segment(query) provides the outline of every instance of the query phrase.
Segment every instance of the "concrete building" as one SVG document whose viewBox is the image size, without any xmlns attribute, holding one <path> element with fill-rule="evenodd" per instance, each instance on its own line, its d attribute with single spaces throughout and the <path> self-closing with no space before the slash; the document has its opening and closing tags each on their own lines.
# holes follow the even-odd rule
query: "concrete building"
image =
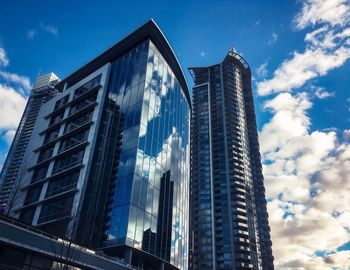
<svg viewBox="0 0 350 270">
<path fill-rule="evenodd" d="M 70 240 L 91 249 L 102 251 L 110 256 L 140 269 L 188 269 L 188 222 L 190 151 L 190 128 L 191 106 L 189 91 L 181 68 L 168 42 L 154 21 L 152 19 L 112 47 L 55 85 L 56 95 L 42 105 L 37 115 L 30 140 L 25 147 L 25 155 L 19 159 L 26 161 L 19 188 L 9 212 L 11 216 L 42 230 Z M 9 173 L 5 165 L 3 173 Z"/>
<path fill-rule="evenodd" d="M 22 117 L 12 143 L 0 175 L 0 208 L 2 213 L 8 213 L 9 210 L 14 202 L 14 198 L 19 189 L 20 183 L 24 176 L 27 162 L 24 156 L 28 146 L 28 143 L 32 134 L 34 125 L 37 119 L 39 111 L 42 105 L 54 96 L 55 96 L 57 92 L 54 87 L 59 81 L 59 79 L 53 72 L 45 75 L 38 77 L 30 95 Z"/>
<path fill-rule="evenodd" d="M 191 145 L 191 201 L 190 205 L 191 217 L 190 227 L 191 233 L 191 269 L 201 270 L 210 269 L 240 269 L 269 270 L 273 269 L 273 262 L 264 187 L 259 148 L 251 83 L 251 73 L 248 63 L 233 48 L 221 63 L 206 67 L 195 67 L 189 69 L 194 79 L 193 96 L 193 111 Z"/>
</svg>

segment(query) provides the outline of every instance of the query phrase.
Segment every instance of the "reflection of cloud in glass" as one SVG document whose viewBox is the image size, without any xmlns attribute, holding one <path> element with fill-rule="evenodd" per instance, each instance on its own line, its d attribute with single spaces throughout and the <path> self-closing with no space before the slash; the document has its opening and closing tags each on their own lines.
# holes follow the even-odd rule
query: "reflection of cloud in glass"
<svg viewBox="0 0 350 270">
<path fill-rule="evenodd" d="M 176 183 L 178 190 L 173 202 L 173 214 L 171 256 L 171 262 L 175 264 L 179 267 L 187 262 L 185 257 L 187 253 L 186 242 L 187 244 L 188 234 L 186 226 L 187 222 L 187 213 L 181 212 L 186 210 L 188 199 L 186 194 L 188 194 L 189 176 L 189 172 L 185 169 L 189 167 L 190 148 L 188 142 L 186 145 L 182 145 L 183 141 L 175 127 L 173 127 L 172 132 L 164 142 L 156 157 L 149 156 L 142 150 L 138 149 L 136 168 L 137 172 L 142 172 L 144 176 L 149 176 L 149 179 L 153 179 L 153 176 L 160 177 L 163 170 L 171 170 L 172 178 Z M 157 165 L 157 163 L 162 164 L 163 168 Z M 181 260 L 185 260 L 186 262 L 182 262 Z"/>
<path fill-rule="evenodd" d="M 147 82 L 146 85 L 144 92 L 144 95 L 142 109 L 141 119 L 141 123 L 146 123 L 152 121 L 155 117 L 159 117 L 159 115 L 161 107 L 161 99 L 157 92 L 153 89 L 151 87 Z M 145 126 L 144 126 L 140 128 L 140 135 L 138 136 L 145 136 L 147 130 Z"/>
<path fill-rule="evenodd" d="M 170 180 L 173 186 L 173 202 L 171 208 L 172 209 L 170 262 L 179 268 L 186 269 L 188 252 L 187 248 L 188 238 L 188 217 L 189 171 L 190 162 L 189 133 L 189 127 L 190 113 L 188 104 L 180 86 L 171 70 L 151 41 L 148 59 L 145 86 L 143 90 L 143 98 L 141 114 L 141 122 L 139 134 L 139 149 L 137 149 L 135 172 L 139 175 L 148 180 L 150 184 L 157 188 L 153 190 L 159 190 L 161 186 L 161 178 L 165 171 L 170 171 Z M 144 243 L 152 241 L 152 233 L 154 230 L 144 227 L 143 230 Z M 156 200 L 155 196 L 159 197 L 159 192 L 153 194 L 153 200 Z M 157 216 L 157 213 L 150 214 Z M 157 200 L 157 206 L 160 204 Z"/>
</svg>

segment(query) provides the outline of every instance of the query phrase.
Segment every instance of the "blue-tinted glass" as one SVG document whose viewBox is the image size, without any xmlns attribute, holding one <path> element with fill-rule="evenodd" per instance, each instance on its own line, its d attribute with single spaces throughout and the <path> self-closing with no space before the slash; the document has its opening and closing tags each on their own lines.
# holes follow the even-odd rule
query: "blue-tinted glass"
<svg viewBox="0 0 350 270">
<path fill-rule="evenodd" d="M 128 89 L 131 87 L 132 80 L 135 73 L 134 72 L 134 67 L 137 55 L 135 50 L 134 50 L 129 57 L 129 62 L 127 76 L 126 80 L 126 84 L 125 88 Z"/>
<path fill-rule="evenodd" d="M 119 233 L 119 238 L 126 237 L 127 227 L 128 222 L 129 206 L 123 206 L 122 208 L 121 215 L 120 226 Z"/>
<path fill-rule="evenodd" d="M 108 232 L 108 239 L 119 238 L 118 242 L 132 245 L 136 248 L 143 249 L 153 254 L 159 254 L 183 270 L 187 268 L 187 253 L 188 191 L 189 151 L 188 147 L 189 135 L 189 105 L 175 76 L 161 55 L 152 43 L 147 42 L 112 64 L 111 73 L 111 97 L 116 100 L 124 117 L 124 125 L 121 154 L 119 163 L 117 184 L 110 224 L 112 224 Z M 129 218 L 129 223 L 121 221 L 125 216 L 125 212 Z M 125 243 L 126 232 L 129 238 Z"/>
<path fill-rule="evenodd" d="M 152 136 L 150 132 L 147 132 L 146 139 L 145 154 L 149 156 L 151 155 L 152 138 Z"/>
<path fill-rule="evenodd" d="M 131 239 L 134 239 L 136 226 L 137 216 L 137 208 L 134 206 L 130 206 L 129 221 L 127 232 L 127 237 Z"/>
<path fill-rule="evenodd" d="M 153 196 L 152 214 L 154 216 L 158 216 L 158 212 L 159 196 L 159 190 L 157 189 L 152 190 L 154 191 Z"/>
<path fill-rule="evenodd" d="M 142 245 L 142 249 L 146 251 L 149 251 L 149 246 L 151 237 L 151 216 L 150 214 L 146 212 L 144 218 L 143 238 Z"/>
<path fill-rule="evenodd" d="M 143 169 L 142 176 L 146 179 L 148 179 L 149 175 L 150 158 L 149 157 L 145 155 L 143 161 Z"/>
<path fill-rule="evenodd" d="M 135 114 L 134 116 L 134 109 L 133 107 L 135 106 L 131 107 L 129 110 L 129 113 L 127 114 L 127 118 L 125 126 L 125 130 L 126 130 L 132 127 L 133 126 L 134 118 Z"/>
<path fill-rule="evenodd" d="M 140 208 L 145 209 L 146 207 L 147 193 L 148 187 L 148 183 L 144 180 L 141 181 L 142 183 L 140 197 L 140 201 L 139 206 Z"/>
<path fill-rule="evenodd" d="M 129 91 L 131 91 L 130 102 L 130 106 L 131 106 L 135 105 L 138 101 L 138 88 L 139 88 L 137 84 L 136 86 L 132 86 L 134 87 Z"/>
<path fill-rule="evenodd" d="M 136 175 L 134 177 L 133 184 L 133 188 L 132 203 L 137 206 L 139 205 L 139 201 L 141 188 L 141 181 L 142 181 L 140 177 Z"/>
<path fill-rule="evenodd" d="M 125 83 L 127 72 L 128 62 L 129 58 L 127 57 L 123 57 L 121 65 L 119 71 L 120 71 L 119 84 L 119 93 L 123 92 L 125 89 Z"/>
<path fill-rule="evenodd" d="M 149 184 L 148 187 L 147 193 L 146 208 L 145 207 L 146 212 L 151 213 L 152 213 L 153 199 L 153 189 L 154 189 L 152 185 Z"/>
<path fill-rule="evenodd" d="M 138 149 L 137 152 L 137 158 L 135 168 L 135 173 L 140 176 L 142 176 L 143 164 L 143 150 Z"/>
<path fill-rule="evenodd" d="M 125 191 L 126 180 L 125 178 L 122 178 L 118 179 L 116 192 L 115 197 L 114 204 L 117 206 L 122 204 L 123 202 L 123 195 Z"/>
<path fill-rule="evenodd" d="M 143 231 L 144 219 L 144 214 L 145 214 L 144 210 L 140 209 L 138 209 L 137 218 L 136 228 L 135 239 L 135 244 L 137 248 L 141 248 L 142 246 Z"/>
<path fill-rule="evenodd" d="M 120 220 L 122 216 L 121 215 L 121 208 L 119 207 L 115 207 L 112 213 L 112 217 L 114 220 L 111 227 L 109 231 L 109 235 L 108 237 L 109 239 L 113 239 L 118 238 L 119 232 Z"/>
</svg>

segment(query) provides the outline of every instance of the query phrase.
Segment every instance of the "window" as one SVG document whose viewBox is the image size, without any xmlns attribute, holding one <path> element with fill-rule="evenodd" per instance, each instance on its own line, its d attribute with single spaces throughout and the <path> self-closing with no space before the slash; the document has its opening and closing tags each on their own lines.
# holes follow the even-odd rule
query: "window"
<svg viewBox="0 0 350 270">
<path fill-rule="evenodd" d="M 53 174 L 54 174 L 67 169 L 76 165 L 81 164 L 81 163 L 83 159 L 85 149 L 84 151 L 84 149 L 77 152 L 73 153 L 68 156 L 66 156 L 56 160 L 54 166 L 53 170 Z"/>
<path fill-rule="evenodd" d="M 35 169 L 33 174 L 32 181 L 33 183 L 45 178 L 47 173 L 48 167 L 48 165 L 46 165 Z"/>
<path fill-rule="evenodd" d="M 94 94 L 88 97 L 72 106 L 71 106 L 70 110 L 70 114 L 68 115 L 71 115 L 87 107 L 95 102 L 97 97 L 97 93 L 94 93 Z"/>
<path fill-rule="evenodd" d="M 79 176 L 80 172 L 79 171 L 77 172 L 72 173 L 74 174 L 69 174 L 61 178 L 50 181 L 46 192 L 46 196 L 44 197 L 50 197 L 68 190 L 75 188 L 78 181 Z"/>
<path fill-rule="evenodd" d="M 25 223 L 27 224 L 31 224 L 35 213 L 36 208 L 34 207 L 35 208 L 26 209 L 21 211 L 20 220 Z"/>
<path fill-rule="evenodd" d="M 33 187 L 29 188 L 29 190 L 27 192 L 25 201 L 24 205 L 27 205 L 32 203 L 38 201 L 41 193 L 43 184 L 40 184 L 40 185 Z"/>
<path fill-rule="evenodd" d="M 76 89 L 74 93 L 74 99 L 79 96 L 96 87 L 100 85 L 100 81 L 101 81 L 102 74 L 99 75 L 88 82 L 82 86 Z"/>
<path fill-rule="evenodd" d="M 39 162 L 43 161 L 44 160 L 49 159 L 52 155 L 54 149 L 53 145 L 52 147 L 41 150 L 39 154 L 38 161 Z"/>
<path fill-rule="evenodd" d="M 85 114 L 78 117 L 76 117 L 69 121 L 67 121 L 65 129 L 65 133 L 66 133 L 88 122 L 92 119 L 93 113 L 93 111 L 92 111 L 85 113 Z"/>
<path fill-rule="evenodd" d="M 43 144 L 45 144 L 57 138 L 59 133 L 59 128 L 55 129 L 53 131 L 46 133 L 45 138 Z"/>
<path fill-rule="evenodd" d="M 50 121 L 49 126 L 52 126 L 58 123 L 63 119 L 64 113 L 65 112 L 63 112 L 59 114 L 52 117 L 51 117 Z"/>
<path fill-rule="evenodd" d="M 66 197 L 58 199 L 55 200 L 43 205 L 41 211 L 41 213 L 39 219 L 39 223 L 41 223 L 52 220 L 64 217 L 68 217 L 70 215 L 72 203 L 73 203 L 74 196 L 69 196 L 71 197 Z"/>
<path fill-rule="evenodd" d="M 59 153 L 71 148 L 82 143 L 86 141 L 89 133 L 89 129 L 84 130 L 84 131 L 74 134 L 68 138 L 61 141 L 59 151 L 58 151 Z"/>
<path fill-rule="evenodd" d="M 69 96 L 70 95 L 67 95 L 63 98 L 62 98 L 55 103 L 54 111 L 57 110 L 63 106 L 68 102 Z"/>
</svg>

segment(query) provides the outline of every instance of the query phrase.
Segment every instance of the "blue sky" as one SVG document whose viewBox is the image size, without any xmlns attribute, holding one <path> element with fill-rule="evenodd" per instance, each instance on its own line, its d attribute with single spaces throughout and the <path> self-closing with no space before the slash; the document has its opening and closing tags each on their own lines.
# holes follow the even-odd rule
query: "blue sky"
<svg viewBox="0 0 350 270">
<path fill-rule="evenodd" d="M 350 269 L 349 264 L 343 263 L 350 255 L 348 242 L 350 238 L 350 212 L 348 207 L 350 200 L 350 145 L 350 97 L 349 93 L 350 45 L 350 5 L 348 0 L 219 1 L 131 1 L 120 3 L 116 1 L 64 1 L 9 1 L 2 5 L 0 20 L 0 168 L 3 162 L 30 89 L 38 73 L 55 72 L 59 77 L 63 78 L 108 48 L 149 19 L 154 18 L 171 44 L 183 68 L 190 87 L 192 82 L 186 67 L 214 64 L 221 61 L 232 46 L 245 56 L 253 71 L 253 83 L 262 155 L 272 231 L 274 254 L 278 269 Z"/>
</svg>

